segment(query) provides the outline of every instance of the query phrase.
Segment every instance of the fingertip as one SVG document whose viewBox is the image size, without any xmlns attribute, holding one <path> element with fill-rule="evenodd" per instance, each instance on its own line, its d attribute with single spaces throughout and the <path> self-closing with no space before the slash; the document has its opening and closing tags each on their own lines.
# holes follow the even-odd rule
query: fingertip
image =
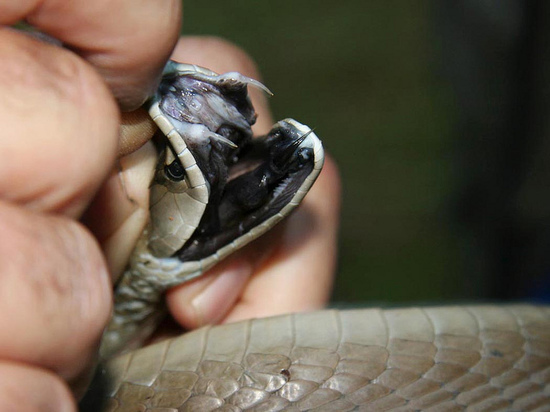
<svg viewBox="0 0 550 412">
<path fill-rule="evenodd" d="M 121 117 L 120 136 L 119 141 L 118 158 L 123 157 L 136 151 L 148 142 L 153 136 L 157 128 L 154 122 L 145 109 L 141 108 L 131 112 L 126 112 L 122 113 Z"/>
<path fill-rule="evenodd" d="M 64 2 L 45 0 L 28 0 L 17 2 L 0 2 L 0 22 L 7 24 L 23 20 L 34 27 L 61 41 L 93 65 L 105 80 L 123 110 L 132 110 L 142 105 L 152 94 L 157 86 L 160 75 L 178 37 L 180 32 L 182 2 L 178 0 L 158 0 L 154 2 L 127 0 L 89 2 L 85 0 L 74 0 L 70 2 Z"/>
<path fill-rule="evenodd" d="M 178 323 L 187 328 L 192 329 L 208 324 L 216 324 L 225 318 L 240 296 L 253 272 L 253 267 L 246 259 L 233 259 L 214 268 L 202 277 L 191 283 L 174 288 L 167 293 L 167 301 L 170 311 Z"/>
<path fill-rule="evenodd" d="M 341 195 L 342 189 L 341 178 L 338 166 L 333 158 L 330 154 L 325 153 L 325 158 L 323 168 L 317 180 L 304 200 L 309 203 L 315 203 L 320 207 L 328 208 L 334 212 L 339 212 L 341 200 Z"/>
<path fill-rule="evenodd" d="M 7 411 L 32 412 L 76 412 L 76 403 L 66 383 L 56 375 L 48 371 L 27 365 L 8 362 L 0 361 L 0 411 Z"/>
<path fill-rule="evenodd" d="M 81 213 L 110 169 L 115 157 L 118 138 L 118 109 L 112 96 L 101 78 L 91 66 L 67 50 L 47 44 L 13 30 L 0 28 L 0 59 L 3 63 L 3 70 L 0 76 L 0 122 L 11 125 L 4 132 L 0 147 L 3 156 L 0 165 L 0 195 L 4 198 L 35 210 L 55 212 L 75 217 Z"/>
<path fill-rule="evenodd" d="M 0 237 L 0 255 L 4 258 L 3 275 L 0 279 L 0 312 L 10 315 L 2 317 L 3 322 L 0 331 L 0 357 L 38 365 L 56 372 L 68 381 L 76 378 L 87 368 L 94 357 L 96 348 L 111 311 L 112 291 L 110 280 L 104 259 L 95 240 L 81 225 L 69 219 L 61 217 L 44 216 L 8 205 L 0 203 L 0 217 L 5 237 Z"/>
</svg>

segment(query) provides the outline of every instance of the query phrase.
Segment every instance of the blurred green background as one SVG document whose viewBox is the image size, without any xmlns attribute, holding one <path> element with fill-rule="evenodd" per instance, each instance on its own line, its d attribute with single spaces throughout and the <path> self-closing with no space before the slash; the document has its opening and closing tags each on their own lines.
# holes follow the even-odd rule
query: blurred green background
<svg viewBox="0 0 550 412">
<path fill-rule="evenodd" d="M 449 50 L 441 36 L 447 26 L 444 7 L 428 1 L 295 1 L 211 0 L 210 2 L 185 1 L 183 34 L 219 35 L 244 48 L 256 61 L 262 73 L 264 82 L 276 95 L 270 100 L 276 118 L 293 117 L 313 127 L 339 165 L 343 182 L 343 202 L 339 268 L 334 295 L 334 301 L 379 303 L 430 302 L 501 298 L 511 296 L 495 286 L 495 270 L 475 245 L 476 231 L 456 217 L 457 201 L 468 163 L 457 160 L 457 137 L 461 102 L 443 59 L 450 56 L 452 69 L 454 49 Z"/>
</svg>

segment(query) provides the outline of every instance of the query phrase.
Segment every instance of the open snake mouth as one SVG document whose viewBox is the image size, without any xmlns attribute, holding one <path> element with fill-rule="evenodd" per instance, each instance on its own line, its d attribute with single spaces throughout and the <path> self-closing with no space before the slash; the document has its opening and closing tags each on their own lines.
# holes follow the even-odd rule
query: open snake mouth
<svg viewBox="0 0 550 412">
<path fill-rule="evenodd" d="M 310 175 L 314 165 L 313 147 L 304 142 L 309 134 L 303 134 L 289 122 L 282 121 L 265 137 L 251 140 L 236 153 L 229 157 L 230 162 L 226 163 L 228 173 L 222 180 L 218 174 L 216 184 L 211 184 L 211 196 L 203 216 L 194 234 L 177 254 L 182 261 L 197 260 L 213 254 L 221 248 L 279 213 L 292 199 L 306 178 Z"/>
<path fill-rule="evenodd" d="M 184 75 L 179 71 L 164 77 L 159 90 L 158 106 L 163 120 L 167 120 L 184 142 L 183 146 L 168 135 L 168 141 L 161 156 L 153 184 L 163 185 L 167 192 L 183 192 L 182 185 L 189 194 L 205 185 L 208 194 L 204 209 L 191 234 L 173 255 L 186 262 L 200 260 L 213 255 L 225 255 L 221 250 L 234 250 L 266 231 L 298 204 L 315 179 L 322 165 L 322 147 L 312 130 L 291 119 L 279 121 L 265 137 L 253 138 L 251 127 L 257 118 L 248 96 L 247 86 L 252 85 L 267 89 L 258 82 L 236 73 L 222 75 L 195 71 Z M 202 180 L 188 173 L 197 167 L 202 175 Z M 179 204 L 179 208 L 185 215 L 185 205 Z M 191 158 L 180 155 L 188 150 Z"/>
</svg>

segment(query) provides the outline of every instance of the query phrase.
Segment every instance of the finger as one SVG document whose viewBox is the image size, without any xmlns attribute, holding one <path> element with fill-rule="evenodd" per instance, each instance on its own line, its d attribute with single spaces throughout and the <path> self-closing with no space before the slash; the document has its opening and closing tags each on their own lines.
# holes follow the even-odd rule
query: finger
<svg viewBox="0 0 550 412">
<path fill-rule="evenodd" d="M 36 210 L 63 213 L 72 216 L 78 216 L 87 204 L 113 163 L 117 144 L 118 112 L 110 93 L 95 71 L 86 63 L 68 51 L 39 41 L 9 29 L 0 29 L 0 59 L 2 66 L 0 77 L 0 123 L 10 126 L 4 128 L 0 146 L 2 157 L 0 164 L 0 197 Z"/>
<path fill-rule="evenodd" d="M 145 109 L 141 108 L 134 111 L 122 113 L 121 119 L 120 136 L 118 155 L 119 158 L 123 157 L 136 151 L 151 139 L 157 129 L 157 127 Z"/>
<path fill-rule="evenodd" d="M 0 240 L 0 260 L 2 264 L 2 275 L 0 279 L 0 313 L 2 317 L 0 332 L 0 359 L 35 365 L 52 371 L 69 381 L 76 381 L 95 356 L 95 350 L 110 314 L 111 302 L 111 286 L 104 260 L 96 243 L 82 226 L 67 218 L 47 216 L 0 202 L 0 225 L 2 229 Z"/>
<path fill-rule="evenodd" d="M 193 281 L 167 291 L 167 303 L 171 314 L 178 323 L 187 329 L 194 329 L 204 325 L 220 323 L 231 311 L 238 301 L 251 277 L 254 273 L 257 255 L 247 253 L 248 246 L 210 270 L 199 278 Z"/>
<path fill-rule="evenodd" d="M 138 150 L 118 160 L 116 168 L 111 174 L 101 188 L 83 217 L 82 222 L 91 229 L 94 235 L 98 240 L 105 254 L 110 272 L 114 282 L 119 278 L 126 266 L 132 251 L 147 222 L 149 215 L 149 187 L 152 180 L 158 155 L 153 145 L 150 143 L 145 145 Z"/>
<path fill-rule="evenodd" d="M 162 69 L 178 37 L 181 14 L 181 0 L 138 1 L 132 0 L 74 0 L 69 2 L 62 0 L 26 0 L 15 2 L 0 2 L 0 24 L 8 25 L 24 19 L 30 24 L 58 39 L 80 54 L 94 65 L 109 85 L 116 98 L 124 109 L 134 109 L 141 105 L 155 89 Z"/>
<path fill-rule="evenodd" d="M 7 411 L 32 412 L 71 412 L 76 411 L 76 406 L 73 398 L 65 382 L 51 372 L 26 365 L 0 361 L 0 411 Z"/>
<path fill-rule="evenodd" d="M 337 168 L 329 157 L 317 181 L 295 213 L 277 227 L 195 281 L 170 290 L 167 294 L 167 303 L 174 318 L 186 328 L 194 328 L 204 325 L 272 315 L 318 309 L 326 304 L 330 295 L 335 271 L 339 214 L 340 184 Z"/>
</svg>

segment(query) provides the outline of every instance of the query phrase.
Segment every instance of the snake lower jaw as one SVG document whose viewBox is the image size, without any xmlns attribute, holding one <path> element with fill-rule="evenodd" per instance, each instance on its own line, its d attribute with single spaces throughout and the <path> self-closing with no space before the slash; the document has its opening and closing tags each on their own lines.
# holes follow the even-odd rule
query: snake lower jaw
<svg viewBox="0 0 550 412">
<path fill-rule="evenodd" d="M 227 180 L 222 184 L 218 184 L 216 193 L 211 193 L 210 200 L 202 219 L 192 237 L 175 255 L 182 261 L 188 262 L 202 259 L 215 253 L 221 249 L 273 218 L 284 217 L 297 205 L 311 184 L 306 179 L 316 176 L 322 164 L 322 151 L 320 142 L 310 129 L 291 119 L 287 119 L 277 123 L 267 136 L 253 139 L 245 146 L 241 146 L 239 154 L 232 157 L 232 162 L 228 167 Z M 267 230 L 275 221 L 265 226 Z M 256 229 L 256 237 L 260 234 Z"/>
</svg>

